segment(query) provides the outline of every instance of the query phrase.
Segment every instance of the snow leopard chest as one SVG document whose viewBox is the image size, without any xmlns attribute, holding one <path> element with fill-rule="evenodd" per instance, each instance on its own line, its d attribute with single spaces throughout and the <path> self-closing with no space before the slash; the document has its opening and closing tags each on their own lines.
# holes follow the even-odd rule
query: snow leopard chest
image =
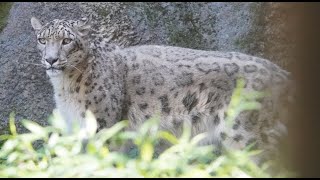
<svg viewBox="0 0 320 180">
<path fill-rule="evenodd" d="M 59 82 L 59 84 L 55 84 L 56 83 L 54 79 L 51 79 L 54 86 L 54 96 L 56 104 L 56 107 L 62 117 L 66 122 L 68 127 L 70 128 L 73 124 L 79 124 L 81 128 L 84 124 L 84 115 L 81 114 L 81 112 L 84 112 L 84 108 L 79 97 L 79 94 L 75 93 L 70 93 L 73 91 L 70 86 L 67 85 L 69 84 L 66 84 Z"/>
</svg>

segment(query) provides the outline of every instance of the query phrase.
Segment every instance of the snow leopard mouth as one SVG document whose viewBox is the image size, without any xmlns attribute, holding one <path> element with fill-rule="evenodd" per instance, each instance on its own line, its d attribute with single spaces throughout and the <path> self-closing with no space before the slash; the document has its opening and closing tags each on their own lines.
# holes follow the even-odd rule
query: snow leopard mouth
<svg viewBox="0 0 320 180">
<path fill-rule="evenodd" d="M 48 71 L 51 71 L 49 70 L 54 71 L 62 71 L 63 69 L 64 68 L 51 67 L 45 69 Z"/>
<path fill-rule="evenodd" d="M 51 77 L 55 77 L 61 75 L 63 72 L 63 68 L 51 67 L 47 68 L 46 69 L 46 73 Z"/>
</svg>

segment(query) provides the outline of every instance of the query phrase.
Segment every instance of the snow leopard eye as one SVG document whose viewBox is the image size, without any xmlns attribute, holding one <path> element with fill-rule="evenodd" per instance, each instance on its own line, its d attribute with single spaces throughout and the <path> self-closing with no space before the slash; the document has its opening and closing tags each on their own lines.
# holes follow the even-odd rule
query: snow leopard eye
<svg viewBox="0 0 320 180">
<path fill-rule="evenodd" d="M 72 39 L 68 38 L 64 38 L 66 39 L 63 39 L 62 44 L 65 45 L 71 43 Z"/>
<path fill-rule="evenodd" d="M 46 42 L 45 38 L 38 38 L 38 42 L 41 44 L 46 44 Z"/>
</svg>

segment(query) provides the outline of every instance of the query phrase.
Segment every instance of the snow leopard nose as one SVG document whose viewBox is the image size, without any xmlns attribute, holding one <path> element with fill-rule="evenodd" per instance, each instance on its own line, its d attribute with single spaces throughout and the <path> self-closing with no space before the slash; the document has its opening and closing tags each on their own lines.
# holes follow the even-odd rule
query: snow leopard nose
<svg viewBox="0 0 320 180">
<path fill-rule="evenodd" d="M 58 58 L 49 58 L 45 60 L 52 66 L 56 61 L 57 63 L 58 59 Z"/>
</svg>

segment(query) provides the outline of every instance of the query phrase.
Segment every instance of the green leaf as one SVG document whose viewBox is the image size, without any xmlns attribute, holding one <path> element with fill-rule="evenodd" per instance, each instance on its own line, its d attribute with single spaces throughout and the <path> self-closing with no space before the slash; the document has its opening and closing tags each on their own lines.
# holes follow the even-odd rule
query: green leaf
<svg viewBox="0 0 320 180">
<path fill-rule="evenodd" d="M 186 143 L 190 140 L 191 134 L 191 128 L 189 124 L 186 123 L 188 122 L 184 122 L 183 125 L 183 131 L 181 136 L 180 139 L 181 142 Z"/>
<path fill-rule="evenodd" d="M 45 128 L 41 127 L 40 125 L 35 122 L 27 120 L 23 120 L 22 123 L 24 126 L 34 134 L 35 134 L 41 137 L 47 137 L 47 133 Z"/>
<path fill-rule="evenodd" d="M 91 154 L 93 154 L 97 152 L 97 149 L 94 143 L 92 142 L 90 142 L 88 143 L 86 149 L 87 147 L 87 152 Z M 103 148 L 102 145 L 101 147 Z"/>
<path fill-rule="evenodd" d="M 53 127 L 61 131 L 62 132 L 66 133 L 67 131 L 67 124 L 66 122 L 62 117 L 61 115 L 56 108 L 55 110 L 54 108 L 53 113 L 49 120 L 50 124 L 52 124 L 52 128 Z"/>
<path fill-rule="evenodd" d="M 192 138 L 190 144 L 195 145 L 196 145 L 202 140 L 207 137 L 207 133 L 202 133 L 200 134 L 199 134 Z"/>
<path fill-rule="evenodd" d="M 106 141 L 112 137 L 116 135 L 115 134 L 119 133 L 122 129 L 126 127 L 128 123 L 128 121 L 120 121 L 110 128 L 101 130 L 97 135 L 98 139 L 96 140 L 100 142 L 104 142 Z"/>
<path fill-rule="evenodd" d="M 269 94 L 265 92 L 253 91 L 251 92 L 250 92 L 246 94 L 243 95 L 244 99 L 249 100 L 249 101 L 258 99 L 268 96 Z"/>
<path fill-rule="evenodd" d="M 22 142 L 26 143 L 30 143 L 39 139 L 41 139 L 41 136 L 40 136 L 36 134 L 22 134 L 18 136 L 20 137 L 19 138 L 23 141 Z"/>
<path fill-rule="evenodd" d="M 95 135 L 97 130 L 98 124 L 97 126 L 97 121 L 94 115 L 91 111 L 87 110 L 86 113 L 85 120 L 85 124 L 86 130 L 88 134 L 89 137 L 91 137 Z"/>
<path fill-rule="evenodd" d="M 61 157 L 68 157 L 68 154 L 70 154 L 68 150 L 64 147 L 62 146 L 56 146 L 54 149 L 55 154 Z"/>
<path fill-rule="evenodd" d="M 160 131 L 158 135 L 158 137 L 169 141 L 169 142 L 173 144 L 177 144 L 178 143 L 178 139 L 172 134 L 166 131 Z"/>
<path fill-rule="evenodd" d="M 148 162 L 149 160 L 150 162 L 153 156 L 154 151 L 152 143 L 148 142 L 146 142 L 142 144 L 141 151 L 141 156 L 142 160 L 146 161 Z"/>
<path fill-rule="evenodd" d="M 48 141 L 48 147 L 54 147 L 57 143 L 59 139 L 59 135 L 57 133 L 53 133 L 53 135 L 52 133 Z"/>
<path fill-rule="evenodd" d="M 248 110 L 252 110 L 259 109 L 261 108 L 261 104 L 257 102 L 244 102 L 241 106 L 241 111 Z"/>
<path fill-rule="evenodd" d="M 18 146 L 19 144 L 18 140 L 16 139 L 10 139 L 8 140 L 4 143 L 4 144 L 1 149 L 1 154 L 4 153 L 8 153 Z"/>
<path fill-rule="evenodd" d="M 15 117 L 15 113 L 13 112 L 11 113 L 10 114 L 9 122 L 10 130 L 11 134 L 15 136 L 16 135 L 17 135 L 16 127 L 14 121 L 15 123 L 14 115 Z"/>
<path fill-rule="evenodd" d="M 147 133 L 151 131 L 152 132 L 156 131 L 159 123 L 159 118 L 155 117 L 153 117 L 141 125 L 141 127 L 139 129 L 139 134 L 141 134 L 142 136 L 146 136 L 150 135 Z"/>
<path fill-rule="evenodd" d="M 8 163 L 12 163 L 14 161 L 20 156 L 22 155 L 18 154 L 20 153 L 15 152 L 11 153 L 8 157 L 7 161 Z"/>
<path fill-rule="evenodd" d="M 133 131 L 125 131 L 120 134 L 119 135 L 120 138 L 123 139 L 127 140 L 132 139 L 136 139 L 138 136 L 137 132 Z"/>
<path fill-rule="evenodd" d="M 106 147 L 102 147 L 100 151 L 100 155 L 103 157 L 105 157 L 110 153 L 108 148 Z"/>
<path fill-rule="evenodd" d="M 12 136 L 11 135 L 5 134 L 4 135 L 0 135 L 0 141 L 3 141 L 8 139 Z"/>
</svg>

